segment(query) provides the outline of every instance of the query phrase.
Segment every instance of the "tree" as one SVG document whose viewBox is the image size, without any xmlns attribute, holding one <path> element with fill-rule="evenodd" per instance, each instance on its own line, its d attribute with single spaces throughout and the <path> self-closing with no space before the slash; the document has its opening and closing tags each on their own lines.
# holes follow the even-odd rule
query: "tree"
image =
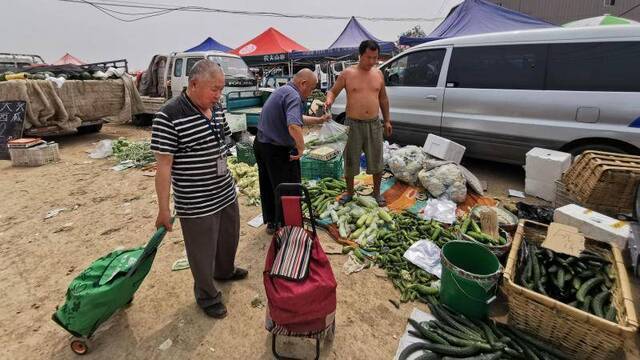
<svg viewBox="0 0 640 360">
<path fill-rule="evenodd" d="M 417 37 L 426 37 L 426 34 L 422 29 L 420 25 L 415 25 L 415 26 L 404 32 L 400 34 L 400 36 Z"/>
</svg>

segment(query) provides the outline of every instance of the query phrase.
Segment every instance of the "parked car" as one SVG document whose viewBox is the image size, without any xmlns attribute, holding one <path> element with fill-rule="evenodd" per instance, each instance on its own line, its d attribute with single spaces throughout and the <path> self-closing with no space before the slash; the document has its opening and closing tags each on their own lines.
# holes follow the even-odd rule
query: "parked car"
<svg viewBox="0 0 640 360">
<path fill-rule="evenodd" d="M 35 65 L 44 65 L 44 60 L 39 55 L 29 54 L 5 53 L 0 53 L 0 73 L 7 71 L 15 71 Z"/>
<path fill-rule="evenodd" d="M 588 149 L 595 149 L 640 154 L 640 65 L 640 26 L 604 26 L 584 28 L 558 28 L 485 34 L 444 39 L 416 46 L 392 58 L 380 67 L 384 75 L 394 129 L 393 141 L 408 144 L 423 144 L 428 134 L 433 133 L 450 139 L 467 147 L 466 156 L 518 164 L 524 163 L 526 152 L 535 146 L 560 150 L 577 154 Z M 334 103 L 333 110 L 339 119 L 345 116 L 346 96 L 343 92 Z"/>
</svg>

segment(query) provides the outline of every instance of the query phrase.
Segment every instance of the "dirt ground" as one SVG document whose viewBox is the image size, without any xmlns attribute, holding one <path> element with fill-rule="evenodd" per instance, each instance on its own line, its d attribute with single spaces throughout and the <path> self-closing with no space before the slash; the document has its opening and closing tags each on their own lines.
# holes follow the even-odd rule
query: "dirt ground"
<svg viewBox="0 0 640 360">
<path fill-rule="evenodd" d="M 122 136 L 131 139 L 149 139 L 149 129 L 118 125 L 106 125 L 100 134 L 58 137 L 62 159 L 59 163 L 33 168 L 12 168 L 10 161 L 0 161 L 0 257 L 2 261 L 0 280 L 5 291 L 0 294 L 0 341 L 3 345 L 2 359 L 71 359 L 76 357 L 69 349 L 70 335 L 51 320 L 52 313 L 63 300 L 67 286 L 74 277 L 94 260 L 119 247 L 127 248 L 142 245 L 153 232 L 157 206 L 152 178 L 135 169 L 118 172 L 112 170 L 114 160 L 91 160 L 86 153 L 100 139 L 115 139 Z M 214 320 L 205 316 L 193 300 L 191 272 L 170 270 L 173 262 L 185 256 L 179 224 L 165 239 L 158 252 L 153 268 L 137 293 L 132 306 L 116 314 L 95 333 L 88 359 L 169 359 L 192 358 L 231 359 L 271 359 L 271 338 L 264 328 L 265 309 L 251 306 L 256 297 L 266 303 L 261 274 L 270 237 L 265 234 L 264 228 L 254 229 L 245 223 L 260 213 L 259 207 L 247 207 L 241 198 L 241 237 L 236 263 L 250 270 L 248 280 L 221 285 L 229 314 L 224 320 Z M 335 341 L 322 343 L 321 359 L 392 359 L 409 315 L 414 307 L 425 309 L 423 304 L 407 303 L 397 309 L 388 301 L 399 296 L 391 284 L 373 269 L 350 275 L 343 274 L 344 255 L 329 255 L 338 283 L 338 304 Z M 523 190 L 523 172 L 521 168 L 482 162 L 466 164 L 483 180 L 488 180 L 489 194 L 504 197 L 508 188 Z M 277 345 L 288 354 L 309 358 L 314 348 L 311 340 L 281 339 Z M 326 252 L 338 251 L 342 248 L 325 234 L 320 235 Z M 53 218 L 43 220 L 49 210 L 66 208 Z M 172 344 L 165 351 L 158 348 L 169 339 Z"/>
</svg>

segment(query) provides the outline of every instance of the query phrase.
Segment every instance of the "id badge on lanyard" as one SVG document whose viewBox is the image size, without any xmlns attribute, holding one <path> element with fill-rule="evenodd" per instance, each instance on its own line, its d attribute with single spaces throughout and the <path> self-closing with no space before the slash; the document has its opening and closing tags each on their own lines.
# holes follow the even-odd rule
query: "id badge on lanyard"
<svg viewBox="0 0 640 360">
<path fill-rule="evenodd" d="M 227 166 L 226 156 L 226 152 L 222 151 L 221 150 L 220 157 L 216 160 L 217 176 L 221 176 L 226 175 L 228 171 Z M 209 127 L 213 134 L 215 139 L 220 141 L 223 145 L 224 148 L 225 144 L 224 136 L 220 134 L 220 132 L 215 130 L 212 124 L 214 120 L 216 114 L 212 113 L 212 121 L 206 120 Z M 219 126 L 216 122 L 216 128 Z"/>
</svg>

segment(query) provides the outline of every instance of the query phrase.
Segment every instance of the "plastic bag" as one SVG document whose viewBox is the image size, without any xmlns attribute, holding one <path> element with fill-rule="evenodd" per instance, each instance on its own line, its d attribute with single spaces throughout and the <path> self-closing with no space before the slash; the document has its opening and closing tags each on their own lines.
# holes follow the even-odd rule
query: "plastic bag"
<svg viewBox="0 0 640 360">
<path fill-rule="evenodd" d="M 102 140 L 97 144 L 95 149 L 89 153 L 89 157 L 93 159 L 100 159 L 108 157 L 112 155 L 113 154 L 112 145 L 112 140 Z"/>
<path fill-rule="evenodd" d="M 465 201 L 467 193 L 466 180 L 461 170 L 458 165 L 451 163 L 446 164 L 427 170 L 423 170 L 419 172 L 418 177 L 422 185 L 432 196 L 437 198 L 442 197 L 461 203 Z"/>
<path fill-rule="evenodd" d="M 318 138 L 321 142 L 325 143 L 329 143 L 341 141 L 346 141 L 347 136 L 348 132 L 348 126 L 342 125 L 331 119 L 323 124 L 319 131 Z"/>
<path fill-rule="evenodd" d="M 441 278 L 442 268 L 440 258 L 441 250 L 436 244 L 429 240 L 419 240 L 412 245 L 406 251 L 403 256 L 407 260 L 429 273 Z"/>
<path fill-rule="evenodd" d="M 426 156 L 420 147 L 410 145 L 399 149 L 390 151 L 390 156 L 388 162 L 389 168 L 397 179 L 414 186 L 418 180 L 418 173 L 422 170 L 426 157 Z"/>
<path fill-rule="evenodd" d="M 425 219 L 428 220 L 434 219 L 442 223 L 451 224 L 456 221 L 456 214 L 455 214 L 457 206 L 456 203 L 446 199 L 432 199 L 427 200 L 427 203 L 423 210 L 420 212 L 420 216 Z"/>
</svg>

